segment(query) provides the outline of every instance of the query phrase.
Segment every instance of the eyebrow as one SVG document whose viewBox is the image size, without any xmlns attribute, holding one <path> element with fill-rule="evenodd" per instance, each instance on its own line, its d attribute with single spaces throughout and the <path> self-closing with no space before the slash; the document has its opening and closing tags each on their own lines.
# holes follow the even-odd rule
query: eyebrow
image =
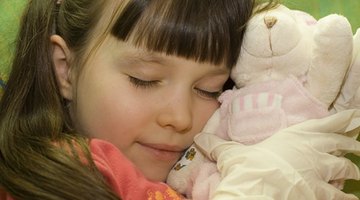
<svg viewBox="0 0 360 200">
<path fill-rule="evenodd" d="M 160 63 L 165 63 L 165 60 L 162 56 L 158 55 L 154 54 L 156 53 L 146 51 L 138 50 L 134 50 L 136 51 L 131 51 L 124 54 L 123 53 L 123 58 L 127 59 L 134 62 L 146 62 Z"/>
<path fill-rule="evenodd" d="M 125 59 L 132 63 L 152 63 L 157 64 L 160 66 L 171 66 L 171 63 L 167 60 L 170 60 L 166 58 L 163 56 L 167 56 L 165 53 L 161 53 L 148 51 L 141 49 L 133 49 L 135 50 L 128 51 L 122 55 L 124 60 Z M 229 70 L 230 69 L 225 66 L 223 67 L 215 67 L 213 71 L 210 73 L 216 75 L 229 74 Z M 186 59 L 186 58 L 173 55 L 168 55 L 168 56 L 172 56 L 194 61 L 194 62 L 198 62 L 194 60 L 190 59 Z M 214 64 L 209 62 L 209 64 L 214 65 L 216 64 Z M 199 62 L 200 63 L 206 63 L 204 62 Z"/>
</svg>

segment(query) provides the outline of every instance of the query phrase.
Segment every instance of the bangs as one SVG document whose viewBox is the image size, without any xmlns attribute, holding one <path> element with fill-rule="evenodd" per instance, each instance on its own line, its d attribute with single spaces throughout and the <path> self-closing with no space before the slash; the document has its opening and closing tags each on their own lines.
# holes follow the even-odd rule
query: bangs
<svg viewBox="0 0 360 200">
<path fill-rule="evenodd" d="M 224 64 L 230 68 L 236 63 L 240 50 L 246 20 L 250 17 L 253 5 L 251 0 L 236 0 L 232 1 L 228 0 L 220 1 L 222 0 L 133 0 L 126 5 L 113 27 L 111 31 L 112 35 L 123 41 L 129 41 L 135 46 L 144 48 L 148 50 L 182 57 L 200 62 L 209 62 L 215 64 Z"/>
</svg>

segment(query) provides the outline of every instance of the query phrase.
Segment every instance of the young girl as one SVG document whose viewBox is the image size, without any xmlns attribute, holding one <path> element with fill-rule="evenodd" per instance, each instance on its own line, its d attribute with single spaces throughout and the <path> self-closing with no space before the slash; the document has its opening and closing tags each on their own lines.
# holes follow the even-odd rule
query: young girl
<svg viewBox="0 0 360 200">
<path fill-rule="evenodd" d="M 0 198 L 35 199 L 178 199 L 182 197 L 162 183 L 173 165 L 193 140 L 218 106 L 217 98 L 229 76 L 229 70 L 235 63 L 238 56 L 245 24 L 251 15 L 255 3 L 250 0 L 177 0 L 66 0 L 58 1 L 31 0 L 27 8 L 23 20 L 12 70 L 6 89 L 0 104 L 0 183 L 1 187 Z"/>
<path fill-rule="evenodd" d="M 109 177 L 102 178 L 103 166 L 114 164 L 97 158 L 103 154 L 112 153 L 104 142 L 89 141 L 88 138 L 97 138 L 111 142 L 116 147 L 151 181 L 164 181 L 173 164 L 179 159 L 183 151 L 192 143 L 194 135 L 200 131 L 212 113 L 218 106 L 216 99 L 228 77 L 230 68 L 236 61 L 242 37 L 244 25 L 250 16 L 253 8 L 253 2 L 248 0 L 243 1 L 163 0 L 144 1 L 116 0 L 71 0 L 55 1 L 31 0 L 28 6 L 22 23 L 17 50 L 12 70 L 0 108 L 1 117 L 0 162 L 2 187 L 14 198 L 53 199 L 115 199 L 119 196 L 125 199 L 131 197 L 136 200 L 137 190 L 125 191 L 119 190 Z M 119 156 L 124 168 L 130 164 Z M 125 173 L 122 181 L 126 183 Z"/>
</svg>

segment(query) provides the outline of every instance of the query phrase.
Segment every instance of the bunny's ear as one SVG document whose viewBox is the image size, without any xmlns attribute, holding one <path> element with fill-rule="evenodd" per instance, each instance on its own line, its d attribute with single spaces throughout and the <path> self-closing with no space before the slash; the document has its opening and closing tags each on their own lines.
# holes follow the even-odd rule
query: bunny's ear
<svg viewBox="0 0 360 200">
<path fill-rule="evenodd" d="M 335 14 L 331 14 L 318 20 L 318 22 L 314 31 L 314 43 L 312 51 L 312 61 L 307 75 L 308 80 L 305 86 L 310 92 L 314 96 L 326 105 L 330 107 L 340 92 L 350 65 L 352 57 L 353 43 L 353 35 L 351 25 L 348 20 L 348 19 L 343 16 Z"/>
<path fill-rule="evenodd" d="M 354 108 L 360 108 L 360 52 L 360 28 L 359 28 L 353 38 L 353 49 L 352 60 L 349 71 L 339 94 L 336 100 L 333 104 L 333 108 L 332 108 L 334 112 L 338 112 L 344 110 Z"/>
</svg>

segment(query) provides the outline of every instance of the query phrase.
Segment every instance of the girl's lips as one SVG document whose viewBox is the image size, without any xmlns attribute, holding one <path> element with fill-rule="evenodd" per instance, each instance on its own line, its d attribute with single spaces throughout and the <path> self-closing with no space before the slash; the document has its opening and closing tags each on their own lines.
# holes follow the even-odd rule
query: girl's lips
<svg viewBox="0 0 360 200">
<path fill-rule="evenodd" d="M 166 161 L 177 161 L 180 157 L 182 154 L 184 150 L 181 148 L 174 146 L 165 145 L 159 144 L 151 144 L 139 143 L 145 150 L 156 158 L 156 159 Z"/>
</svg>

